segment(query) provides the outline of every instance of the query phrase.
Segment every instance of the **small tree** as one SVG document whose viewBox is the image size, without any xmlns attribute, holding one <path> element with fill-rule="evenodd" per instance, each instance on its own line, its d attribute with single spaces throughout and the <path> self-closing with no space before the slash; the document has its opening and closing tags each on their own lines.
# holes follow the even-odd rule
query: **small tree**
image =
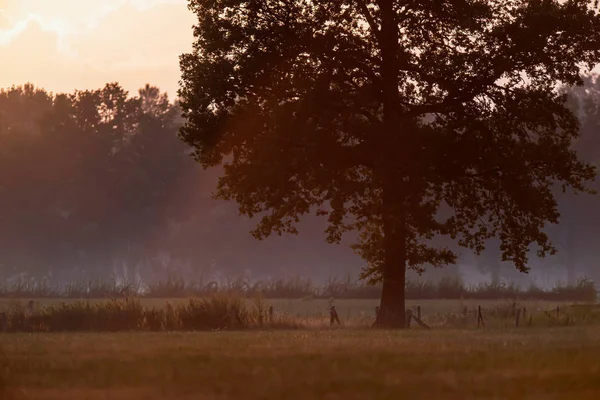
<svg viewBox="0 0 600 400">
<path fill-rule="evenodd" d="M 377 0 L 190 0 L 189 7 L 198 17 L 193 52 L 181 56 L 182 81 L 179 93 L 186 123 L 180 137 L 196 149 L 195 158 L 206 168 L 224 163 L 224 174 L 218 185 L 217 197 L 236 200 L 243 215 L 263 217 L 253 233 L 259 240 L 273 233 L 295 233 L 299 217 L 312 211 L 328 217 L 327 241 L 339 242 L 344 232 L 357 231 L 360 237 L 354 249 L 370 263 L 362 277 L 384 282 L 378 324 L 400 328 L 404 323 L 404 292 L 406 268 L 422 269 L 425 265 L 441 266 L 456 261 L 454 252 L 430 244 L 437 235 L 448 235 L 460 245 L 479 252 L 488 238 L 499 237 L 503 260 L 513 262 L 520 271 L 527 271 L 527 249 L 536 243 L 541 255 L 555 251 L 542 229 L 546 223 L 557 223 L 559 215 L 552 191 L 554 183 L 585 192 L 585 182 L 594 176 L 593 167 L 578 160 L 568 144 L 578 133 L 578 121 L 565 106 L 565 97 L 554 90 L 559 85 L 579 85 L 581 68 L 589 70 L 600 58 L 600 19 L 588 0 L 447 0 L 443 1 Z"/>
</svg>

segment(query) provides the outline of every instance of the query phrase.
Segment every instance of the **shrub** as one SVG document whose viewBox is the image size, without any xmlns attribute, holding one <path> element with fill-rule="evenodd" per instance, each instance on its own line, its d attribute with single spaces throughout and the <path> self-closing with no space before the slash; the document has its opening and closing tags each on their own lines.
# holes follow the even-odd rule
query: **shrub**
<svg viewBox="0 0 600 400">
<path fill-rule="evenodd" d="M 265 312 L 261 309 L 249 310 L 243 298 L 223 295 L 216 295 L 207 298 L 191 299 L 187 302 L 173 306 L 169 303 L 163 308 L 146 308 L 136 298 L 114 299 L 106 302 L 94 304 L 82 301 L 70 304 L 61 304 L 57 306 L 49 306 L 30 312 L 19 304 L 7 311 L 7 330 L 11 332 L 44 332 L 89 331 L 106 332 L 143 330 L 150 331 L 185 331 L 258 328 L 262 323 L 258 316 L 258 312 Z"/>
</svg>

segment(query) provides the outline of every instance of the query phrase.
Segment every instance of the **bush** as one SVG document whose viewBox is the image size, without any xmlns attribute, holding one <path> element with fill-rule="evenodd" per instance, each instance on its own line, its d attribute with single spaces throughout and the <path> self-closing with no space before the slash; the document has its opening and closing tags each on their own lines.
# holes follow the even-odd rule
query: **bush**
<svg viewBox="0 0 600 400">
<path fill-rule="evenodd" d="M 281 328 L 287 325 L 281 319 L 267 320 L 265 314 L 266 309 L 258 299 L 253 309 L 248 308 L 243 298 L 223 295 L 217 295 L 199 299 L 191 299 L 186 303 L 178 304 L 174 306 L 169 303 L 163 308 L 145 308 L 137 298 L 113 299 L 109 301 L 92 305 L 88 302 L 79 302 L 46 307 L 31 311 L 18 304 L 7 311 L 7 332 L 83 332 L 87 331 L 104 332 L 129 331 L 193 331 L 245 329 L 256 328 L 273 324 Z M 294 323 L 289 327 L 297 327 Z"/>
</svg>

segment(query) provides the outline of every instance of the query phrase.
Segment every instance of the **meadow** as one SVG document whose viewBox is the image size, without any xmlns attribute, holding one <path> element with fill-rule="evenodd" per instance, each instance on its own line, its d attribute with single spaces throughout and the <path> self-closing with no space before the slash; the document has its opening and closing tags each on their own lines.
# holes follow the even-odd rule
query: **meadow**
<svg viewBox="0 0 600 400">
<path fill-rule="evenodd" d="M 263 399 L 428 399 L 597 399 L 600 392 L 598 345 L 600 338 L 600 326 L 583 327 L 475 330 L 416 330 L 397 332 L 349 329 L 284 331 L 176 333 L 77 333 L 0 335 L 0 398 L 5 399 L 133 399 Z"/>
<path fill-rule="evenodd" d="M 341 318 L 350 319 L 362 316 L 369 317 L 375 317 L 375 309 L 379 304 L 379 299 L 312 299 L 262 299 L 266 307 L 272 306 L 276 312 L 283 313 L 295 317 L 324 317 L 329 315 L 329 308 L 334 304 Z M 486 310 L 500 305 L 513 304 L 508 300 L 497 300 L 451 299 L 447 300 L 424 299 L 420 300 L 406 300 L 407 308 L 421 307 L 423 315 L 444 314 L 459 312 L 466 307 L 471 310 L 481 305 Z M 77 299 L 42 298 L 32 300 L 36 308 L 55 307 L 64 304 L 71 305 L 80 302 L 100 305 L 107 303 L 109 299 Z M 149 308 L 163 308 L 168 304 L 175 305 L 184 305 L 189 302 L 190 298 L 172 298 L 168 299 L 154 298 L 136 298 L 142 306 Z M 578 303 L 579 302 L 534 300 L 524 300 L 516 303 L 533 310 L 548 310 L 554 308 L 558 305 Z M 0 311 L 6 311 L 12 308 L 24 308 L 28 299 L 0 299 Z M 254 307 L 255 298 L 243 299 L 248 307 Z"/>
<path fill-rule="evenodd" d="M 442 300 L 426 298 L 407 300 L 407 308 L 420 311 L 429 330 L 413 324 L 408 331 L 391 331 L 372 329 L 378 299 L 320 298 L 316 296 L 287 299 L 268 298 L 247 293 L 221 291 L 198 298 L 133 296 L 118 298 L 74 298 L 62 296 L 0 299 L 0 316 L 5 315 L 4 333 L 0 331 L 0 400 L 50 399 L 201 399 L 399 399 L 597 399 L 600 395 L 600 358 L 597 351 L 600 340 L 600 308 L 594 301 L 464 298 Z M 330 326 L 329 311 L 332 304 L 336 308 L 342 323 Z M 484 318 L 484 325 L 477 324 L 479 308 Z"/>
<path fill-rule="evenodd" d="M 370 328 L 374 321 L 378 301 L 370 299 L 298 299 L 294 300 L 249 298 L 231 294 L 219 294 L 202 298 L 172 299 L 127 298 L 123 299 L 39 299 L 26 302 L 18 299 L 0 301 L 0 330 L 11 333 L 26 332 L 52 332 L 183 331 L 246 330 L 267 329 L 322 329 L 330 327 L 330 309 L 334 305 L 342 326 L 350 328 Z M 474 329 L 480 327 L 479 312 L 482 317 L 481 327 L 544 327 L 600 324 L 600 306 L 591 303 L 557 302 L 536 300 L 520 301 L 485 300 L 409 300 L 406 305 L 415 315 L 420 314 L 425 324 L 432 328 L 447 328 Z"/>
</svg>

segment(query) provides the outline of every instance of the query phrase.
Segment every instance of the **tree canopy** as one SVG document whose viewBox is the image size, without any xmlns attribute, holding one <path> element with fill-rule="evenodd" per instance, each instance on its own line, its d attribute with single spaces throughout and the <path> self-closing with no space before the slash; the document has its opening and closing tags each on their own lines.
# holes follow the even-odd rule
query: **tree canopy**
<svg viewBox="0 0 600 400">
<path fill-rule="evenodd" d="M 251 265 L 255 276 L 291 274 L 284 267 L 298 270 L 305 265 L 315 265 L 311 272 L 319 273 L 319 267 L 335 259 L 358 270 L 360 263 L 348 248 L 333 248 L 309 233 L 294 240 L 272 240 L 259 245 L 247 234 L 252 222 L 239 218 L 235 205 L 211 199 L 216 173 L 203 171 L 187 154 L 190 150 L 176 135 L 182 123 L 178 106 L 156 87 L 147 85 L 135 93 L 129 93 L 114 82 L 99 89 L 53 94 L 29 84 L 0 90 L 0 287 L 12 286 L 15 281 L 51 285 L 115 278 L 130 283 L 135 280 L 147 284 L 175 276 L 192 280 L 213 279 L 221 273 L 229 278 L 240 275 Z M 304 223 L 309 230 L 320 229 L 315 218 Z M 319 278 L 325 278 L 328 271 L 324 271 Z"/>
<path fill-rule="evenodd" d="M 295 233 L 299 218 L 310 212 L 328 216 L 327 241 L 337 242 L 346 231 L 357 231 L 361 236 L 354 249 L 371 263 L 363 276 L 383 280 L 380 324 L 401 326 L 404 319 L 404 287 L 406 267 L 441 266 L 455 261 L 454 251 L 430 245 L 436 235 L 448 235 L 461 245 L 481 252 L 487 239 L 498 237 L 503 260 L 510 261 L 521 271 L 527 271 L 527 250 L 534 244 L 541 255 L 555 251 L 543 229 L 547 223 L 558 223 L 559 215 L 553 189 L 555 185 L 586 192 L 586 182 L 594 177 L 594 167 L 578 159 L 570 145 L 579 132 L 579 123 L 556 86 L 582 84 L 581 73 L 592 69 L 600 59 L 600 18 L 591 0 L 457 0 L 435 1 L 383 0 L 189 0 L 189 7 L 197 16 L 193 52 L 181 55 L 182 83 L 179 93 L 186 123 L 180 134 L 183 140 L 196 149 L 195 156 L 206 168 L 224 163 L 224 174 L 218 184 L 218 197 L 237 201 L 241 213 L 262 218 L 253 234 L 260 239 L 272 233 Z"/>
<path fill-rule="evenodd" d="M 4 273 L 11 269 L 43 276 L 52 271 L 56 274 L 81 269 L 91 275 L 106 276 L 117 259 L 132 261 L 127 249 L 144 246 L 155 240 L 167 221 L 165 217 L 184 170 L 193 166 L 184 157 L 185 145 L 177 140 L 174 119 L 179 112 L 155 87 L 147 86 L 136 96 L 130 96 L 119 84 L 111 83 L 100 89 L 53 95 L 30 84 L 0 91 L 0 232 L 2 252 L 0 263 Z"/>
</svg>

